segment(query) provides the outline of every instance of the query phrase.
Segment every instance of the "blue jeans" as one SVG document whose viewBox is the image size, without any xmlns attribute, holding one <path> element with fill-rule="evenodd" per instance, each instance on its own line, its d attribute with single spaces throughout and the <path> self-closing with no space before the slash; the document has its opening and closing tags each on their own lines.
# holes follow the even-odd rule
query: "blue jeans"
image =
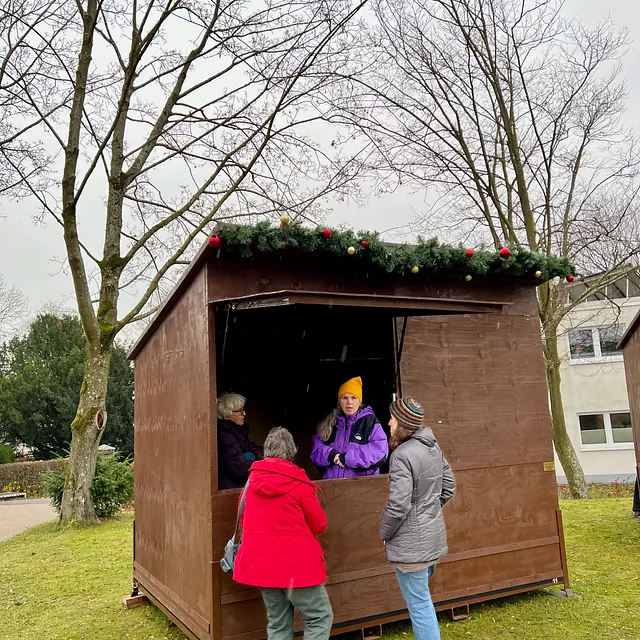
<svg viewBox="0 0 640 640">
<path fill-rule="evenodd" d="M 428 580 L 434 573 L 435 565 L 428 568 L 415 572 L 406 573 L 396 570 L 401 591 L 408 608 L 416 640 L 440 640 L 440 634 L 438 622 L 428 585 Z"/>
</svg>

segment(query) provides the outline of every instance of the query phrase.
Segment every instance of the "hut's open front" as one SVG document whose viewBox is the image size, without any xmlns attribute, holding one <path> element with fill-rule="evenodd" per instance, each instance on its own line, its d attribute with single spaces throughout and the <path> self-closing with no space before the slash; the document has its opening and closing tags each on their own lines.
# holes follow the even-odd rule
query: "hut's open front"
<svg viewBox="0 0 640 640">
<path fill-rule="evenodd" d="M 549 414 L 533 279 L 498 278 L 476 281 L 440 276 L 419 281 L 401 280 L 352 261 L 288 251 L 260 254 L 250 259 L 205 248 L 134 351 L 136 387 L 136 511 L 134 576 L 144 591 L 192 637 L 259 640 L 266 637 L 266 619 L 259 591 L 238 585 L 219 570 L 219 561 L 234 524 L 239 491 L 217 491 L 216 402 L 218 394 L 231 389 L 247 396 L 247 421 L 253 437 L 261 443 L 270 427 L 282 424 L 292 431 L 300 449 L 298 463 L 318 478 L 307 458 L 316 422 L 333 407 L 338 384 L 354 374 L 363 376 L 365 398 L 386 426 L 388 405 L 395 391 L 419 398 L 457 478 L 458 494 L 445 510 L 450 552 L 441 562 L 431 583 L 436 608 L 445 609 L 559 583 L 568 584 L 562 531 L 555 480 Z M 377 530 L 387 496 L 387 476 L 320 482 L 330 526 L 321 538 L 329 572 L 328 587 L 335 614 L 335 633 L 408 617 L 392 569 L 386 562 Z"/>
</svg>

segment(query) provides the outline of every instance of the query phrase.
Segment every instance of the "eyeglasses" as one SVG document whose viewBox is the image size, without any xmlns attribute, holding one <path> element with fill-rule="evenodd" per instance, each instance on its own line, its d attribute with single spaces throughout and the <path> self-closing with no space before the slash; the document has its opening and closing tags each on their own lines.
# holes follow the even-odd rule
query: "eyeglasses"
<svg viewBox="0 0 640 640">
<path fill-rule="evenodd" d="M 236 410 L 232 411 L 233 414 L 246 415 L 246 411 L 243 409 L 238 409 L 240 410 Z"/>
</svg>

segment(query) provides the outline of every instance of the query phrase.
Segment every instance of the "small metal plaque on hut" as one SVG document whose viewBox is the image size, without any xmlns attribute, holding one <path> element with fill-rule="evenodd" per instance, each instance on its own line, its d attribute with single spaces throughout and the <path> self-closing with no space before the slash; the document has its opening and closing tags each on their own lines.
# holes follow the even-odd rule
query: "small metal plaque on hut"
<svg viewBox="0 0 640 640">
<path fill-rule="evenodd" d="M 551 462 L 543 462 L 543 468 L 545 472 L 551 471 L 555 471 L 555 465 L 554 461 L 549 461 Z"/>
</svg>

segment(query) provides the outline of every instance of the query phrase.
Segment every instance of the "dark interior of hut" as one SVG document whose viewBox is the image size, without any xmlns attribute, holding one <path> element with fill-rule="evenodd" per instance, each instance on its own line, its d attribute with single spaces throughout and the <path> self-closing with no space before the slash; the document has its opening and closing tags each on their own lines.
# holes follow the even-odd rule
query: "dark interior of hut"
<svg viewBox="0 0 640 640">
<path fill-rule="evenodd" d="M 398 322 L 390 311 L 377 308 L 322 305 L 288 305 L 237 310 L 222 309 L 216 312 L 217 393 L 234 392 L 246 397 L 246 421 L 252 439 L 262 445 L 271 427 L 282 426 L 290 430 L 298 447 L 296 462 L 314 479 L 320 479 L 320 474 L 310 460 L 312 437 L 319 421 L 336 406 L 339 386 L 350 377 L 361 376 L 363 380 L 363 402 L 371 406 L 388 435 L 388 407 L 396 387 L 396 357 L 402 337 L 402 318 Z"/>
</svg>

